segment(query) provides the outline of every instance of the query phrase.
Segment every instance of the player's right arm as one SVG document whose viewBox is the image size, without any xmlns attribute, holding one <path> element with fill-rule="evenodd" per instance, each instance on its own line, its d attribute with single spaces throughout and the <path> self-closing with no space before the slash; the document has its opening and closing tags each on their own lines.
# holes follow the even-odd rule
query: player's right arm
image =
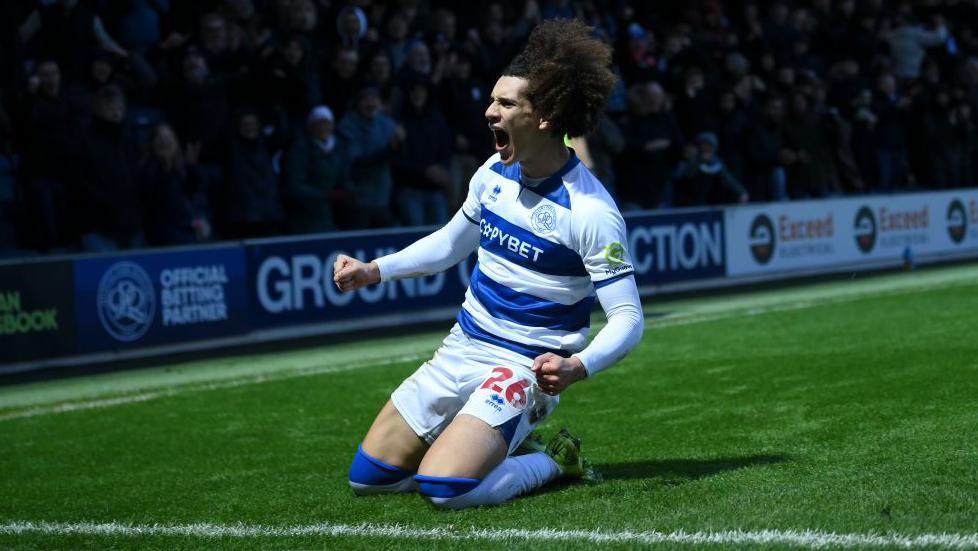
<svg viewBox="0 0 978 551">
<path fill-rule="evenodd" d="M 480 169 L 470 181 L 468 194 L 462 207 L 445 226 L 396 253 L 378 258 L 371 262 L 366 263 L 345 255 L 340 255 L 334 264 L 334 282 L 340 290 L 344 292 L 380 282 L 437 273 L 453 266 L 465 258 L 479 247 L 481 236 L 480 220 L 481 214 L 481 186 Z M 495 155 L 484 164 L 483 168 L 499 158 Z"/>
<path fill-rule="evenodd" d="M 339 289 L 344 292 L 380 282 L 437 273 L 457 264 L 479 246 L 480 235 L 479 226 L 475 224 L 460 210 L 445 226 L 400 251 L 366 263 L 345 255 L 339 255 L 334 264 L 334 282 Z"/>
</svg>

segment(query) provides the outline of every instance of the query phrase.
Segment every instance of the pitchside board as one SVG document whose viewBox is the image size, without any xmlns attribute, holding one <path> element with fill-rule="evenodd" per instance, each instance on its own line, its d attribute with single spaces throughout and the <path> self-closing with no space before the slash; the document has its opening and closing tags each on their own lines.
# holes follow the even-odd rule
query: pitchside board
<svg viewBox="0 0 978 551">
<path fill-rule="evenodd" d="M 441 274 L 381 284 L 341 295 L 332 284 L 332 263 L 339 253 L 367 260 L 405 247 L 434 228 L 396 229 L 257 240 L 186 248 L 0 262 L 0 375 L 56 365 L 70 365 L 309 335 L 348 332 L 382 327 L 401 332 L 420 322 L 452 320 L 459 309 L 475 259 L 475 255 Z M 627 214 L 628 250 L 641 292 L 649 294 L 843 271 L 855 271 L 960 258 L 978 258 L 978 188 L 955 191 L 779 203 Z"/>
</svg>

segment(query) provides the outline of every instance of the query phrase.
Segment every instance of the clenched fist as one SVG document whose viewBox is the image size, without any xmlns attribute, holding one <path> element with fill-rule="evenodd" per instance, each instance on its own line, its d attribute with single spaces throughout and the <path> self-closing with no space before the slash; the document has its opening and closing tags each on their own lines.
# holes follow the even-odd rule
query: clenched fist
<svg viewBox="0 0 978 551">
<path fill-rule="evenodd" d="M 365 263 L 357 259 L 342 254 L 337 257 L 333 267 L 334 273 L 333 280 L 338 289 L 342 292 L 351 291 L 372 284 L 379 283 L 381 278 L 378 265 L 375 262 Z"/>
<path fill-rule="evenodd" d="M 571 384 L 587 377 L 587 372 L 581 360 L 576 356 L 565 358 L 549 352 L 536 357 L 531 368 L 537 378 L 537 385 L 545 394 L 558 395 Z"/>
</svg>

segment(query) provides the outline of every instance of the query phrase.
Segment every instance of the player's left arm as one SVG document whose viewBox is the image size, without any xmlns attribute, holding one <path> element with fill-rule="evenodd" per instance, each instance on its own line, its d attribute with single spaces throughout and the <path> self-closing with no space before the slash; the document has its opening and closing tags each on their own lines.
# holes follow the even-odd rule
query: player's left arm
<svg viewBox="0 0 978 551">
<path fill-rule="evenodd" d="M 624 221 L 617 209 L 610 204 L 599 201 L 580 210 L 585 215 L 578 218 L 573 230 L 576 248 L 595 287 L 597 297 L 608 319 L 608 323 L 585 349 L 567 358 L 551 353 L 544 354 L 536 358 L 532 367 L 537 375 L 537 383 L 544 392 L 557 394 L 576 381 L 586 378 L 612 365 L 626 355 L 640 341 L 644 327 L 644 319 L 634 275 L 634 269 L 628 253 Z"/>
<path fill-rule="evenodd" d="M 644 328 L 644 318 L 634 276 L 629 273 L 626 277 L 618 278 L 596 290 L 597 297 L 608 319 L 607 325 L 598 332 L 590 344 L 583 350 L 567 358 L 551 353 L 547 353 L 537 357 L 532 368 L 537 375 L 537 384 L 545 393 L 557 395 L 568 386 L 614 364 L 625 356 L 641 339 Z"/>
</svg>

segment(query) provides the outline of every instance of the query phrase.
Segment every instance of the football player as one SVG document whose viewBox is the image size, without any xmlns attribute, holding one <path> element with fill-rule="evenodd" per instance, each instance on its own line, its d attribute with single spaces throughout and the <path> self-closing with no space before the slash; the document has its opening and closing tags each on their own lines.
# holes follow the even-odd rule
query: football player
<svg viewBox="0 0 978 551">
<path fill-rule="evenodd" d="M 443 271 L 478 249 L 478 259 L 456 324 L 434 355 L 394 391 L 357 450 L 349 474 L 350 486 L 359 495 L 417 490 L 439 508 L 460 508 L 501 503 L 563 476 L 585 476 L 588 465 L 580 455 L 580 440 L 562 430 L 546 445 L 531 432 L 554 408 L 567 386 L 589 378 L 621 359 L 642 338 L 643 316 L 628 251 L 624 221 L 608 192 L 564 142 L 564 136 L 581 137 L 595 126 L 614 85 L 610 47 L 591 36 L 591 29 L 579 21 L 546 21 L 534 29 L 526 46 L 495 83 L 485 115 L 497 150 L 473 175 L 464 205 L 447 225 L 398 252 L 367 263 L 341 255 L 334 264 L 334 282 L 342 292 L 368 285 Z M 588 345 L 589 319 L 595 297 L 609 320 Z"/>
</svg>

